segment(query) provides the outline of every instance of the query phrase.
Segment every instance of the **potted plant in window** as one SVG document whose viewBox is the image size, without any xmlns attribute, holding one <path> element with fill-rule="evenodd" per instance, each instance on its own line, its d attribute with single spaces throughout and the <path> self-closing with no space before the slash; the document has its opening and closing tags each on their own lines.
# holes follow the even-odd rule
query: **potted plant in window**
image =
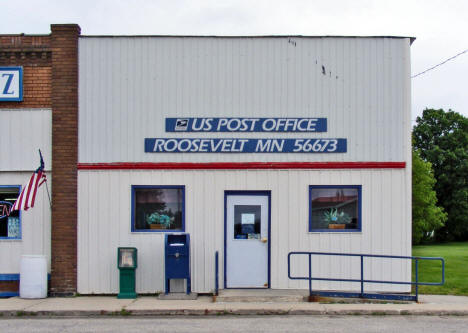
<svg viewBox="0 0 468 333">
<path fill-rule="evenodd" d="M 146 217 L 146 221 L 151 229 L 161 229 L 159 222 L 159 213 L 155 212 L 152 213 L 147 215 Z"/>
<path fill-rule="evenodd" d="M 348 213 L 342 212 L 344 211 L 338 212 L 338 208 L 331 208 L 330 211 L 326 211 L 324 214 L 324 219 L 328 224 L 328 228 L 331 229 L 345 229 L 345 225 L 350 223 L 352 219 L 351 218 Z"/>
<path fill-rule="evenodd" d="M 161 226 L 163 226 L 164 229 L 169 229 L 172 224 L 174 220 L 173 216 L 172 218 L 167 215 L 163 214 L 161 214 L 160 217 L 160 222 L 159 222 Z"/>
<path fill-rule="evenodd" d="M 169 229 L 172 224 L 174 220 L 174 218 L 170 218 L 169 216 L 164 214 L 159 214 L 158 212 L 154 212 L 152 213 L 147 215 L 146 220 L 149 225 L 150 229 Z"/>
</svg>

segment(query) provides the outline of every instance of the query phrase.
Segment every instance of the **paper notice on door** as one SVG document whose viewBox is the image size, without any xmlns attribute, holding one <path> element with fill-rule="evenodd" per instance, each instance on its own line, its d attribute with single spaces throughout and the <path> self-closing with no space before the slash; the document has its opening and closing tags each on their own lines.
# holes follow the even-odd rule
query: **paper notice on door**
<svg viewBox="0 0 468 333">
<path fill-rule="evenodd" d="M 241 224 L 254 224 L 255 222 L 255 214 L 242 214 L 241 217 Z"/>
</svg>

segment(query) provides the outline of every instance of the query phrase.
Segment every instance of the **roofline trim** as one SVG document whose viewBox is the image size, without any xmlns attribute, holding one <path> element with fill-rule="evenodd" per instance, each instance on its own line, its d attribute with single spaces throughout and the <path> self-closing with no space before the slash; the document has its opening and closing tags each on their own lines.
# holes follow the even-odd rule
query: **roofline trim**
<svg viewBox="0 0 468 333">
<path fill-rule="evenodd" d="M 410 38 L 412 43 L 417 37 L 405 36 L 357 36 L 335 35 L 312 36 L 302 35 L 80 35 L 79 38 L 165 38 L 169 37 L 176 38 L 228 38 L 226 39 L 235 38 L 305 38 L 309 39 L 330 38 L 382 38 L 399 39 L 403 39 Z"/>
</svg>

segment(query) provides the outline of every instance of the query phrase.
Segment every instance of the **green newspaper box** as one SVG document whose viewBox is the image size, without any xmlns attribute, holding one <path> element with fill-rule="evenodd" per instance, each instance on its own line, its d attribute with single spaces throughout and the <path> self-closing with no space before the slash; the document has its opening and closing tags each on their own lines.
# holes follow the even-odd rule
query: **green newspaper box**
<svg viewBox="0 0 468 333">
<path fill-rule="evenodd" d="M 135 271 L 137 267 L 137 249 L 132 247 L 118 247 L 117 259 L 118 267 L 120 272 L 119 289 L 119 293 L 117 298 L 122 299 L 132 299 L 137 297 L 135 290 Z"/>
</svg>

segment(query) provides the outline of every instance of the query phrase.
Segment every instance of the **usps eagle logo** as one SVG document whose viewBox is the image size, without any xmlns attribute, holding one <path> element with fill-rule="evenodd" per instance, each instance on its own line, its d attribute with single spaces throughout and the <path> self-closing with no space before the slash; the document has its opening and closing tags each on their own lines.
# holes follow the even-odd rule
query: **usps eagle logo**
<svg viewBox="0 0 468 333">
<path fill-rule="evenodd" d="M 176 120 L 175 131 L 187 131 L 189 120 L 190 119 L 184 118 L 182 119 L 178 119 Z"/>
</svg>

